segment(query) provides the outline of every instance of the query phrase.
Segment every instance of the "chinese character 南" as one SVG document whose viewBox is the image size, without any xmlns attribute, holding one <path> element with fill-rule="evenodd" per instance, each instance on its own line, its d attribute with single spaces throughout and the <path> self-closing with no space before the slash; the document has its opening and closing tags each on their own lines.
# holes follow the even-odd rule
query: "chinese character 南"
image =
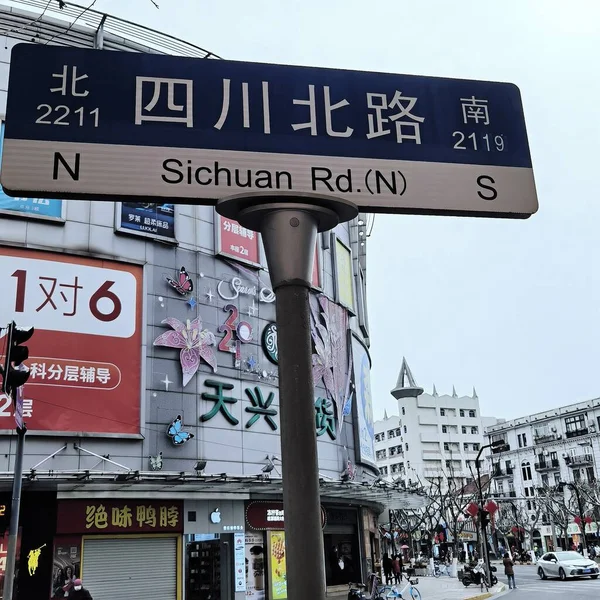
<svg viewBox="0 0 600 600">
<path fill-rule="evenodd" d="M 181 79 L 146 77 L 137 76 L 136 81 L 135 124 L 140 126 L 144 121 L 167 122 L 184 122 L 188 128 L 193 127 L 193 80 Z M 149 115 L 157 107 L 162 90 L 166 90 L 167 108 L 171 115 Z M 176 105 L 175 98 L 175 89 L 185 89 L 185 103 Z M 145 88 L 153 87 L 152 96 L 145 106 L 143 100 Z"/>
<path fill-rule="evenodd" d="M 334 137 L 350 137 L 353 132 L 353 128 L 347 127 L 342 131 L 335 131 L 332 122 L 332 112 L 349 105 L 348 100 L 344 99 L 332 105 L 329 86 L 323 86 L 324 104 L 326 131 L 327 135 Z M 309 121 L 304 123 L 297 124 L 293 124 L 292 127 L 295 131 L 303 129 L 310 129 L 311 136 L 317 136 L 317 112 L 315 86 L 309 84 L 308 100 L 294 99 L 293 103 L 297 105 L 306 106 L 309 108 Z"/>
<path fill-rule="evenodd" d="M 131 528 L 132 524 L 132 512 L 130 508 L 126 505 L 121 508 L 115 507 L 112 508 L 112 525 L 118 527 L 127 528 Z"/>
<path fill-rule="evenodd" d="M 388 104 L 387 94 L 367 93 L 367 105 L 375 114 L 368 114 L 368 127 L 369 131 L 366 136 L 369 139 L 390 134 L 391 130 L 383 126 L 390 121 L 395 123 L 397 143 L 401 143 L 405 140 L 414 140 L 417 144 L 421 144 L 420 125 L 426 119 L 411 113 L 418 98 L 403 96 L 401 91 L 396 91 L 393 97 Z M 397 108 L 399 112 L 384 117 L 383 112 Z"/>
<path fill-rule="evenodd" d="M 157 513 L 156 508 L 150 506 L 138 505 L 136 511 L 136 519 L 140 528 L 146 525 L 150 527 L 155 528 L 157 524 Z"/>
<path fill-rule="evenodd" d="M 271 391 L 265 400 L 261 389 L 257 385 L 254 389 L 246 388 L 245 391 L 251 402 L 252 406 L 244 408 L 246 412 L 252 413 L 253 416 L 248 420 L 245 427 L 249 428 L 257 422 L 262 415 L 270 427 L 273 431 L 277 430 L 277 425 L 273 418 L 273 417 L 277 415 L 277 410 L 274 408 L 270 408 L 275 396 Z"/>
<path fill-rule="evenodd" d="M 319 397 L 315 402 L 315 419 L 316 421 L 317 437 L 327 433 L 332 440 L 336 440 L 335 421 L 335 416 L 331 401 L 327 399 Z"/>
<path fill-rule="evenodd" d="M 36 308 L 36 312 L 40 312 L 48 303 L 55 310 L 59 309 L 53 297 L 57 287 L 58 279 L 56 278 L 39 276 L 40 281 L 39 285 L 45 296 L 44 301 Z M 84 288 L 79 283 L 78 276 L 77 278 L 76 276 L 73 284 L 58 284 L 59 288 L 72 289 L 71 298 L 68 298 L 64 291 L 60 291 L 59 294 L 64 303 L 68 304 L 72 312 L 63 312 L 63 316 L 75 316 L 77 309 L 77 303 L 78 291 Z M 42 281 L 47 281 L 51 283 L 46 284 L 42 283 Z"/>
<path fill-rule="evenodd" d="M 86 529 L 94 528 L 97 529 L 105 529 L 108 525 L 108 515 L 104 505 L 100 504 L 101 505 L 88 505 L 86 508 Z"/>
<path fill-rule="evenodd" d="M 460 98 L 461 103 L 463 119 L 464 124 L 468 124 L 469 120 L 486 125 L 490 124 L 489 123 L 488 100 L 477 99 L 473 96 L 470 98 Z"/>
<path fill-rule="evenodd" d="M 231 87 L 231 79 L 223 79 L 223 100 L 221 113 L 217 122 L 215 123 L 214 128 L 221 130 L 228 117 L 230 105 Z M 270 117 L 269 94 L 269 83 L 263 80 L 262 85 L 262 109 L 263 133 L 270 134 Z M 250 128 L 250 113 L 249 86 L 247 82 L 242 82 L 241 86 L 242 94 L 242 123 L 244 128 Z"/>
<path fill-rule="evenodd" d="M 205 422 L 210 420 L 220 411 L 230 424 L 237 425 L 240 421 L 232 415 L 227 408 L 227 404 L 235 404 L 238 400 L 233 397 L 225 396 L 223 392 L 234 389 L 234 385 L 213 380 L 205 380 L 205 386 L 215 388 L 216 392 L 215 394 L 203 392 L 201 396 L 204 400 L 214 401 L 215 405 L 208 413 L 204 414 L 200 417 L 200 421 Z"/>
<path fill-rule="evenodd" d="M 77 91 L 77 83 L 89 77 L 86 73 L 77 77 L 77 66 L 71 67 L 72 71 L 70 93 L 73 97 L 84 97 L 89 94 L 89 90 Z M 51 74 L 53 78 L 59 78 L 61 81 L 61 86 L 54 88 L 50 88 L 50 92 L 54 93 L 56 92 L 60 92 L 62 96 L 68 95 L 68 91 L 69 67 L 64 64 L 62 73 Z"/>
</svg>

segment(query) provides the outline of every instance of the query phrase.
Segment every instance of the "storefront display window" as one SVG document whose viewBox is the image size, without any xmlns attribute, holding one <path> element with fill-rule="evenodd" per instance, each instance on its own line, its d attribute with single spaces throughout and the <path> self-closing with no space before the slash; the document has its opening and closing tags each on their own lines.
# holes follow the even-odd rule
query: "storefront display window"
<svg viewBox="0 0 600 600">
<path fill-rule="evenodd" d="M 221 600 L 221 543 L 220 534 L 190 534 L 185 536 L 186 542 L 186 600 Z"/>
<path fill-rule="evenodd" d="M 77 537 L 63 537 L 55 539 L 54 550 L 53 572 L 52 583 L 52 598 L 67 598 L 74 584 L 73 583 L 75 579 L 81 577 L 81 536 Z"/>
</svg>

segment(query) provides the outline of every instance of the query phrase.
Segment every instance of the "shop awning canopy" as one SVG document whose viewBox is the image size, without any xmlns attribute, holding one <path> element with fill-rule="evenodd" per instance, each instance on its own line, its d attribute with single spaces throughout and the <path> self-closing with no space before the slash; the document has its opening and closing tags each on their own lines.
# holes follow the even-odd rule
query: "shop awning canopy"
<svg viewBox="0 0 600 600">
<path fill-rule="evenodd" d="M 231 498 L 248 499 L 260 497 L 268 498 L 283 495 L 283 480 L 265 475 L 249 476 L 235 476 L 224 473 L 216 475 L 206 475 L 187 472 L 141 471 L 105 471 L 83 470 L 79 471 L 33 471 L 24 474 L 24 490 L 42 490 L 55 489 L 60 498 L 95 497 L 136 497 L 171 498 L 175 495 L 180 498 Z M 321 500 L 341 500 L 350 504 L 372 504 L 381 511 L 391 508 L 417 509 L 427 504 L 429 500 L 424 496 L 381 480 L 357 482 L 353 481 L 337 481 L 320 478 Z M 0 489 L 9 490 L 12 484 L 12 472 L 0 472 Z"/>
</svg>

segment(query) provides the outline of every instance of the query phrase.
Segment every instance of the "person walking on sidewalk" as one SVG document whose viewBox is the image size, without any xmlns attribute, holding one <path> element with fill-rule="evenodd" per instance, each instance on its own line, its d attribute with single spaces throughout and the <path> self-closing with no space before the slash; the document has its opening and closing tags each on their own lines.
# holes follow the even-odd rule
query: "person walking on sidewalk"
<svg viewBox="0 0 600 600">
<path fill-rule="evenodd" d="M 393 561 L 386 552 L 383 557 L 383 568 L 385 579 L 387 585 L 391 585 L 393 577 L 392 572 L 393 574 Z"/>
<path fill-rule="evenodd" d="M 402 570 L 403 564 L 400 555 L 395 555 L 393 562 L 393 571 L 395 583 L 399 584 L 402 578 Z"/>
<path fill-rule="evenodd" d="M 510 557 L 508 553 L 505 553 L 503 561 L 505 571 L 505 575 L 507 576 L 508 581 L 509 589 L 516 589 L 515 577 L 514 576 L 514 564 Z"/>
</svg>

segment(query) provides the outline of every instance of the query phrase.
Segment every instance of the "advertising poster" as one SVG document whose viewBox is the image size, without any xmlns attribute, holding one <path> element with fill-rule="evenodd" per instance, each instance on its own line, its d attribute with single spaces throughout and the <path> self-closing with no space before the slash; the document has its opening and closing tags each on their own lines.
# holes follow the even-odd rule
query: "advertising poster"
<svg viewBox="0 0 600 600">
<path fill-rule="evenodd" d="M 215 213 L 216 233 L 216 242 L 217 254 L 231 258 L 235 260 L 259 267 L 261 266 L 260 259 L 260 251 L 259 234 L 242 226 L 236 221 L 224 217 Z"/>
<path fill-rule="evenodd" d="M 321 270 L 319 248 L 319 243 L 317 242 L 315 249 L 311 278 L 312 287 L 318 289 L 322 289 L 321 274 Z"/>
<path fill-rule="evenodd" d="M 285 531 L 268 531 L 269 541 L 270 576 L 271 590 L 271 600 L 281 600 L 287 598 L 287 581 L 286 564 L 285 541 Z"/>
<path fill-rule="evenodd" d="M 245 562 L 246 584 L 246 597 L 253 600 L 265 600 L 265 556 L 264 539 L 262 533 L 245 533 Z"/>
<path fill-rule="evenodd" d="M 123 232 L 135 234 L 155 238 L 161 238 L 168 241 L 175 241 L 175 206 L 171 203 L 158 204 L 153 203 L 116 202 L 116 216 L 117 230 Z"/>
<path fill-rule="evenodd" d="M 18 327 L 35 326 L 35 333 L 28 343 L 30 376 L 25 387 L 22 410 L 25 423 L 30 431 L 138 434 L 140 429 L 141 302 L 142 268 L 138 266 L 87 258 L 11 248 L 0 248 L 0 314 L 5 321 L 14 320 Z M 0 429 L 14 429 L 13 406 L 6 397 L 0 396 Z"/>
<path fill-rule="evenodd" d="M 374 430 L 373 411 L 370 380 L 370 360 L 366 348 L 360 343 L 358 339 L 352 336 L 352 345 L 355 391 L 355 406 L 357 427 L 355 429 L 357 438 L 357 456 L 358 462 L 365 463 L 376 466 L 374 443 Z"/>
<path fill-rule="evenodd" d="M 246 591 L 245 559 L 245 537 L 243 532 L 234 533 L 234 553 L 235 591 L 237 592 Z"/>
<path fill-rule="evenodd" d="M 0 538 L 0 598 L 4 598 L 4 587 L 6 566 L 8 550 L 8 544 L 9 534 L 7 530 Z M 20 560 L 22 529 L 19 528 L 17 537 L 16 558 L 16 572 L 18 572 Z"/>
<path fill-rule="evenodd" d="M 354 279 L 353 274 L 351 250 L 336 237 L 335 240 L 335 254 L 337 281 L 337 300 L 348 309 L 353 312 L 355 311 L 354 293 L 353 285 Z"/>
<path fill-rule="evenodd" d="M 61 200 L 34 198 L 14 198 L 6 195 L 0 184 L 0 212 L 17 213 L 38 218 L 63 221 L 63 201 Z M 2 158 L 2 147 L 4 135 L 4 121 L 0 125 L 0 162 Z"/>
<path fill-rule="evenodd" d="M 73 586 L 74 580 L 80 577 L 81 571 L 81 537 L 59 537 L 55 539 L 54 550 L 52 585 L 52 593 L 51 598 L 67 598 Z"/>
</svg>

